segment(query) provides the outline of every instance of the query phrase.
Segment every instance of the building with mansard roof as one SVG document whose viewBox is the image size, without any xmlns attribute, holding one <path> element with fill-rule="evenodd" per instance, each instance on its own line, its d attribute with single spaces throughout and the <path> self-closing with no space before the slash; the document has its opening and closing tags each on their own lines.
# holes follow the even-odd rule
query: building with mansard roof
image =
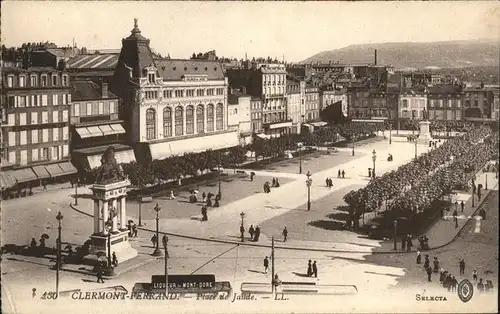
<svg viewBox="0 0 500 314">
<path fill-rule="evenodd" d="M 163 59 L 155 57 L 150 47 L 150 40 L 143 36 L 136 21 L 129 37 L 122 39 L 122 46 L 110 88 L 112 92 L 122 98 L 122 115 L 127 133 L 127 139 L 135 149 L 137 159 L 145 161 L 164 158 L 174 155 L 181 155 L 188 152 L 200 152 L 209 149 L 215 150 L 228 148 L 239 145 L 238 130 L 229 130 L 227 122 L 228 82 L 221 64 L 216 61 Z"/>
</svg>

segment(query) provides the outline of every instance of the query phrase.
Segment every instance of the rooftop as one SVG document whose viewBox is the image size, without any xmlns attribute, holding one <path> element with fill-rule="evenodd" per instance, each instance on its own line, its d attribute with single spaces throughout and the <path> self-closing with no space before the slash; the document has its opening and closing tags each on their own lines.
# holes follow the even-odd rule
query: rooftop
<svg viewBox="0 0 500 314">
<path fill-rule="evenodd" d="M 101 86 L 89 80 L 76 80 L 71 82 L 72 87 L 71 92 L 72 101 L 73 100 L 79 101 L 84 100 L 103 99 Z M 108 92 L 108 99 L 119 98 L 109 91 Z"/>
<path fill-rule="evenodd" d="M 102 54 L 101 53 L 97 54 L 81 54 L 69 59 L 67 65 L 68 69 L 97 69 L 95 70 L 104 69 L 114 69 L 118 63 L 119 54 L 115 53 L 106 53 Z"/>
<path fill-rule="evenodd" d="M 21 67 L 4 67 L 3 66 L 2 71 L 4 74 L 9 73 L 26 73 L 37 72 L 41 72 L 48 73 L 46 72 L 54 73 L 54 72 L 58 73 L 62 73 L 63 72 L 55 68 L 51 67 L 30 67 L 26 69 Z"/>
<path fill-rule="evenodd" d="M 192 59 L 186 60 L 178 59 L 156 59 L 154 61 L 160 75 L 164 80 L 179 81 L 186 75 L 201 76 L 206 76 L 208 80 L 224 80 L 225 76 L 223 66 L 217 61 L 200 60 Z"/>
</svg>

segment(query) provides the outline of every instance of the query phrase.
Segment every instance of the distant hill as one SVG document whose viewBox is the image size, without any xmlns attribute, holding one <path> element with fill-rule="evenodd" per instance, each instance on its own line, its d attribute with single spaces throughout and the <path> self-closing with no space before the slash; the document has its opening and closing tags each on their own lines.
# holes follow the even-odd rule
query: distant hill
<svg viewBox="0 0 500 314">
<path fill-rule="evenodd" d="M 500 43 L 492 40 L 468 40 L 466 41 L 454 41 L 419 43 L 393 43 L 363 44 L 351 45 L 343 48 L 321 52 L 303 61 L 307 63 L 317 61 L 321 62 L 338 61 L 341 63 L 373 63 L 374 59 L 374 50 L 377 49 L 378 59 L 378 64 L 392 64 L 396 69 L 405 68 L 416 68 L 420 69 L 425 67 L 454 68 L 476 66 L 498 66 L 500 57 Z"/>
</svg>

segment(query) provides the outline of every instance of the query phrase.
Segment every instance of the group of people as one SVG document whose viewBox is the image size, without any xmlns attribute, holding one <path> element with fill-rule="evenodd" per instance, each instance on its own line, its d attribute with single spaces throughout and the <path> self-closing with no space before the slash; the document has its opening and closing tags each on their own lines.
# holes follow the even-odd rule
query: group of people
<svg viewBox="0 0 500 314">
<path fill-rule="evenodd" d="M 273 176 L 272 181 L 272 185 L 268 182 L 270 181 L 266 181 L 263 186 L 264 193 L 270 193 L 271 189 L 271 187 L 276 187 L 276 188 L 280 187 L 280 183 L 278 178 L 274 178 Z"/>
<path fill-rule="evenodd" d="M 412 239 L 412 235 L 410 234 L 408 234 L 402 237 L 402 244 L 401 249 L 402 251 L 411 252 L 412 250 L 413 244 Z"/>
<path fill-rule="evenodd" d="M 407 136 L 407 141 L 409 142 L 413 142 L 417 140 L 418 136 L 419 135 L 409 135 L 411 136 Z"/>
<path fill-rule="evenodd" d="M 330 188 L 330 190 L 333 186 L 333 180 L 331 178 L 327 177 L 325 181 L 326 181 L 326 187 Z"/>
<path fill-rule="evenodd" d="M 138 236 L 138 231 L 137 226 L 134 221 L 129 221 L 128 226 L 128 234 L 129 238 L 137 238 Z"/>
<path fill-rule="evenodd" d="M 307 273 L 307 277 L 313 277 L 317 278 L 318 274 L 317 264 L 315 260 L 312 264 L 310 259 L 308 262 Z"/>
<path fill-rule="evenodd" d="M 337 174 L 337 178 L 341 178 L 344 179 L 345 177 L 345 170 L 341 169 L 343 170 L 339 169 Z"/>
<path fill-rule="evenodd" d="M 259 226 L 255 226 L 255 229 L 252 224 L 248 230 L 250 237 L 250 241 L 254 242 L 258 242 L 261 232 Z M 240 231 L 241 237 L 243 240 L 245 230 L 243 225 L 240 226 Z"/>
</svg>

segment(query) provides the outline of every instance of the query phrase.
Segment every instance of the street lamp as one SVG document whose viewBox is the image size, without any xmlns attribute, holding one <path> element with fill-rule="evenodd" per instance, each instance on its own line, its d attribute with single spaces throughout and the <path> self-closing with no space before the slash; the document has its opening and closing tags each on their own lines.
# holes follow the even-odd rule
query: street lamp
<svg viewBox="0 0 500 314">
<path fill-rule="evenodd" d="M 394 230 L 394 237 L 393 235 L 394 241 L 394 251 L 397 251 L 397 244 L 396 240 L 397 234 L 397 222 L 396 218 L 393 222 Z"/>
<path fill-rule="evenodd" d="M 245 213 L 243 212 L 240 213 L 241 221 L 241 228 L 239 229 L 243 230 L 244 226 L 244 221 Z M 244 234 L 242 231 L 241 236 L 241 242 L 244 242 Z"/>
<path fill-rule="evenodd" d="M 354 145 L 355 137 L 354 133 L 351 137 L 352 143 L 352 156 L 355 156 Z"/>
<path fill-rule="evenodd" d="M 151 254 L 154 256 L 161 256 L 162 254 L 161 250 L 159 248 L 159 213 L 161 209 L 161 208 L 157 203 L 155 207 L 154 206 L 154 210 L 156 213 L 156 246 L 155 251 Z"/>
<path fill-rule="evenodd" d="M 301 154 L 302 148 L 302 143 L 298 143 L 299 153 L 299 174 L 303 173 L 302 172 L 302 152 Z"/>
<path fill-rule="evenodd" d="M 109 220 L 105 222 L 105 227 L 107 231 L 107 266 L 106 271 L 105 271 L 108 276 L 110 276 L 114 275 L 114 271 L 111 259 L 111 233 L 113 222 L 112 224 L 112 219 L 107 219 Z"/>
<path fill-rule="evenodd" d="M 219 174 L 218 181 L 218 192 L 219 200 L 221 200 L 221 165 L 219 160 L 218 169 Z"/>
<path fill-rule="evenodd" d="M 417 157 L 417 141 L 414 137 L 415 145 L 415 150 L 414 148 L 415 154 L 415 160 Z"/>
<path fill-rule="evenodd" d="M 165 263 L 164 261 L 165 267 L 165 271 L 164 269 L 165 275 L 165 295 L 168 296 L 168 256 L 169 258 L 168 249 L 168 238 L 165 234 L 162 240 L 165 252 Z"/>
<path fill-rule="evenodd" d="M 488 190 L 488 176 L 487 178 L 488 172 L 488 168 L 486 168 L 484 169 L 485 175 L 485 190 Z"/>
<path fill-rule="evenodd" d="M 63 219 L 63 216 L 60 211 L 59 211 L 56 217 L 56 218 L 58 222 L 58 233 L 57 246 L 56 267 L 56 298 L 59 294 L 59 275 L 61 263 L 61 244 L 62 236 L 61 238 L 62 230 L 61 223 Z"/>
<path fill-rule="evenodd" d="M 308 193 L 307 208 L 307 209 L 309 212 L 311 208 L 310 193 L 310 188 L 312 183 L 312 179 L 310 177 L 311 175 L 309 171 L 308 170 L 306 184 Z"/>
<path fill-rule="evenodd" d="M 375 170 L 376 160 L 377 158 L 375 148 L 372 152 L 373 156 L 372 157 L 373 163 L 373 167 L 372 178 L 375 178 L 376 171 Z"/>
<path fill-rule="evenodd" d="M 75 204 L 73 205 L 77 206 L 78 204 L 78 189 L 77 191 L 78 185 L 78 177 L 77 177 L 75 185 Z"/>
</svg>

